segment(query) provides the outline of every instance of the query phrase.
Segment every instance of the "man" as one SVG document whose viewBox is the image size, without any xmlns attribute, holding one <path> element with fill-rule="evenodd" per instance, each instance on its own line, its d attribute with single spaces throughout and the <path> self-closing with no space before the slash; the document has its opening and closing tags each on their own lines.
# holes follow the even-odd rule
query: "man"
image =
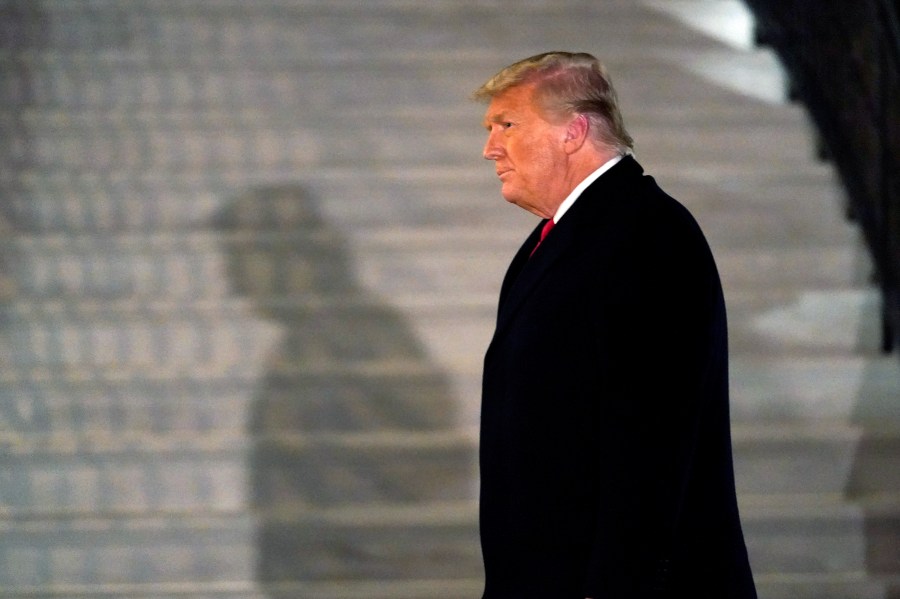
<svg viewBox="0 0 900 599">
<path fill-rule="evenodd" d="M 505 68 L 474 93 L 475 98 L 489 103 L 484 122 L 488 135 L 483 157 L 494 161 L 505 199 L 543 218 L 513 259 L 501 288 L 496 331 L 485 356 L 481 434 L 481 536 L 486 579 L 484 599 L 626 599 L 660 597 L 707 599 L 748 599 L 756 596 L 742 533 L 735 494 L 729 426 L 726 321 L 722 291 L 713 258 L 698 225 L 684 207 L 663 192 L 631 156 L 632 141 L 625 130 L 614 91 L 602 66 L 592 55 L 555 52 L 532 57 Z"/>
</svg>

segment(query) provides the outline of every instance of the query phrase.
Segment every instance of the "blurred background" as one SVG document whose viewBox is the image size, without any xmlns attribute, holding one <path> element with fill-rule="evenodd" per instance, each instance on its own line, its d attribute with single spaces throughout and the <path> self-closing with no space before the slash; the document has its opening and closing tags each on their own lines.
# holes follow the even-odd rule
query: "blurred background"
<svg viewBox="0 0 900 599">
<path fill-rule="evenodd" d="M 481 158 L 483 108 L 467 96 L 499 68 L 537 52 L 560 49 L 592 52 L 609 65 L 641 164 L 698 217 L 716 254 L 729 306 L 734 446 L 742 514 L 761 599 L 884 599 L 900 597 L 900 361 L 888 352 L 897 334 L 900 227 L 896 10 L 892 0 L 816 3 L 719 0 L 0 0 L 0 598 L 416 599 L 480 597 L 482 575 L 477 533 L 477 439 L 481 360 L 493 330 L 497 292 L 507 264 L 536 219 L 502 200 L 492 166 Z M 647 370 L 678 348 L 679 339 L 659 339 L 647 352 Z M 823 89 L 847 102 L 816 102 Z"/>
</svg>

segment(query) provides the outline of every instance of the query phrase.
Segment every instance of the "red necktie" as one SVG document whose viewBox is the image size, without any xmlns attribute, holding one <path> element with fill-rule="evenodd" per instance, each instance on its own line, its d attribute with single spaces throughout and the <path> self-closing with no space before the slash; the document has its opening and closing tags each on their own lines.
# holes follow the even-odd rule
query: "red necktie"
<svg viewBox="0 0 900 599">
<path fill-rule="evenodd" d="M 554 220 L 551 217 L 544 225 L 541 232 L 540 238 L 538 242 L 530 253 L 529 257 L 533 256 L 533 255 L 537 249 L 546 237 L 555 224 Z"/>
</svg>

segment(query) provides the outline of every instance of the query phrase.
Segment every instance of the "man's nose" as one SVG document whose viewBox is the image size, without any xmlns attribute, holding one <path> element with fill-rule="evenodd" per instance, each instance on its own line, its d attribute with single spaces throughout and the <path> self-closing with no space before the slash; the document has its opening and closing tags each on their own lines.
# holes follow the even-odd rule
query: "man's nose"
<svg viewBox="0 0 900 599">
<path fill-rule="evenodd" d="M 483 158 L 490 160 L 497 160 L 502 154 L 502 146 L 496 142 L 494 133 L 492 132 L 488 134 L 488 136 L 483 151 Z"/>
</svg>

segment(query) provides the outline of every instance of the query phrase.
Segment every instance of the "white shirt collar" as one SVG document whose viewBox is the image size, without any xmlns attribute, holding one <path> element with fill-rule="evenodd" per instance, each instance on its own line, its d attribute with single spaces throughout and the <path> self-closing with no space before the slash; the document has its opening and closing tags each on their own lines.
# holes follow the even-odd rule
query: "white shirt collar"
<svg viewBox="0 0 900 599">
<path fill-rule="evenodd" d="M 585 178 L 582 182 L 578 184 L 561 204 L 553 217 L 554 223 L 558 223 L 567 210 L 571 207 L 587 187 L 591 185 L 594 181 L 620 161 L 624 156 L 618 155 L 605 163 Z"/>
</svg>

